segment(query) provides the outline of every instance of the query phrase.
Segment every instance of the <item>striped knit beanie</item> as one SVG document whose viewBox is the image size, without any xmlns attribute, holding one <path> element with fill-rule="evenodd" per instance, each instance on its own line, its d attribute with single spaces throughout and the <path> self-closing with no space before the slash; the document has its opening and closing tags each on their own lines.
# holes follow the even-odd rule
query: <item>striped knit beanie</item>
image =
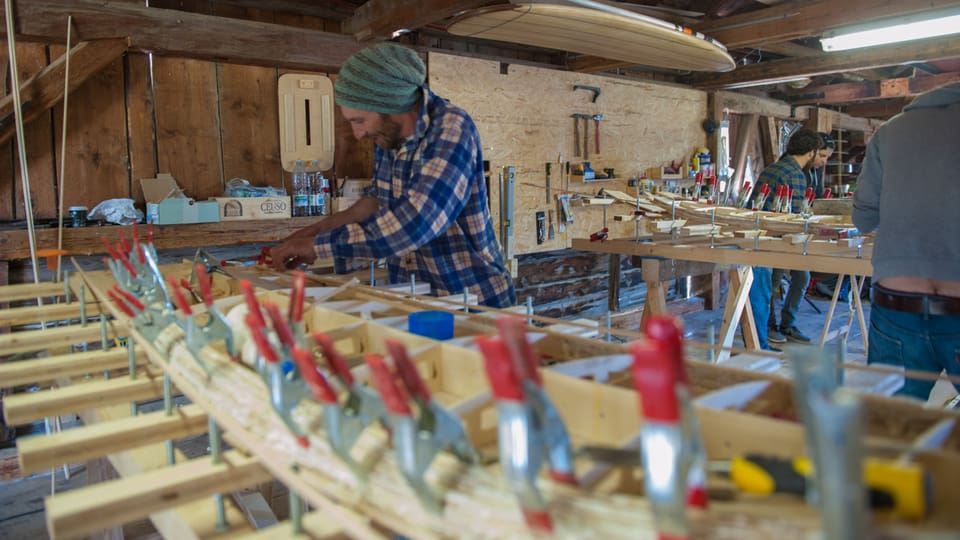
<svg viewBox="0 0 960 540">
<path fill-rule="evenodd" d="M 337 104 L 351 108 L 387 114 L 402 113 L 411 110 L 419 97 L 418 91 L 425 81 L 426 75 L 425 65 L 414 50 L 391 43 L 381 43 L 355 53 L 344 63 L 336 79 L 335 86 L 335 95 Z"/>
</svg>

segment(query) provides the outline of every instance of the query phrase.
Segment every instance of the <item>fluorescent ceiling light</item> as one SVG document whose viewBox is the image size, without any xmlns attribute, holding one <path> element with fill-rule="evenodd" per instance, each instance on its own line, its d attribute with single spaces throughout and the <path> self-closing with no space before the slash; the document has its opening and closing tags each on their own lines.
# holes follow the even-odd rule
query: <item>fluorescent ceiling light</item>
<svg viewBox="0 0 960 540">
<path fill-rule="evenodd" d="M 950 13 L 938 12 L 929 12 L 895 19 L 877 24 L 857 26 L 826 32 L 821 40 L 822 50 L 827 51 L 839 51 L 872 46 L 941 36 L 960 33 L 960 15 L 953 9 Z"/>
</svg>

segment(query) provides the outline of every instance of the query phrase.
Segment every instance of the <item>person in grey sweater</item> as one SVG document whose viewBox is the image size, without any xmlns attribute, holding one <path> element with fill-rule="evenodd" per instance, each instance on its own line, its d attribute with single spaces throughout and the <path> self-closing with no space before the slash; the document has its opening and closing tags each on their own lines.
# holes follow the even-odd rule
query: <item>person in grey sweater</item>
<svg viewBox="0 0 960 540">
<path fill-rule="evenodd" d="M 952 83 L 919 96 L 899 114 L 880 127 L 870 140 L 854 195 L 852 217 L 855 225 L 865 234 L 877 230 L 872 258 L 873 274 L 872 306 L 869 335 L 868 363 L 898 364 L 906 369 L 960 376 L 960 205 L 960 182 L 957 178 L 957 154 L 960 149 L 960 83 Z M 926 400 L 934 384 L 933 380 L 911 378 L 907 372 L 906 382 L 898 393 Z M 960 382 L 953 385 L 960 391 Z"/>
</svg>

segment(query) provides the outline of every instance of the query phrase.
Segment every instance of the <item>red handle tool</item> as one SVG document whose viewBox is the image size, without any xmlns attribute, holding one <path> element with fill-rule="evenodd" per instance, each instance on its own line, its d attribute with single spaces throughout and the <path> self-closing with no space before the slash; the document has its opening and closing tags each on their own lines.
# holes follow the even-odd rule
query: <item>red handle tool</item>
<svg viewBox="0 0 960 540">
<path fill-rule="evenodd" d="M 346 386 L 352 386 L 355 381 L 352 373 L 346 361 L 336 350 L 331 339 L 325 334 L 318 332 L 314 332 L 312 336 L 315 342 L 321 350 L 321 354 L 326 358 L 333 371 L 341 380 Z"/>
<path fill-rule="evenodd" d="M 412 416 L 412 411 L 408 402 L 408 398 L 400 387 L 396 383 L 395 377 L 386 364 L 383 357 L 375 354 L 365 354 L 365 361 L 371 370 L 373 381 L 383 400 L 385 406 L 390 413 L 400 416 Z"/>
<path fill-rule="evenodd" d="M 324 375 L 320 372 L 312 354 L 308 350 L 297 347 L 290 352 L 294 361 L 315 397 L 324 404 L 337 404 L 337 399 L 336 394 Z"/>
</svg>

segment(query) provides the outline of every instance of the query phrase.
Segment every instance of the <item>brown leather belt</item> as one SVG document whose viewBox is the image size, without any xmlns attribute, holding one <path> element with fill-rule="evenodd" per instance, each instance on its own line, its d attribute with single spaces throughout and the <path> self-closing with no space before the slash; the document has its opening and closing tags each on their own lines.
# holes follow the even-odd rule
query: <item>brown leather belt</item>
<svg viewBox="0 0 960 540">
<path fill-rule="evenodd" d="M 960 298 L 925 294 L 900 292 L 875 285 L 873 289 L 872 304 L 896 311 L 919 314 L 934 315 L 960 315 Z"/>
</svg>

